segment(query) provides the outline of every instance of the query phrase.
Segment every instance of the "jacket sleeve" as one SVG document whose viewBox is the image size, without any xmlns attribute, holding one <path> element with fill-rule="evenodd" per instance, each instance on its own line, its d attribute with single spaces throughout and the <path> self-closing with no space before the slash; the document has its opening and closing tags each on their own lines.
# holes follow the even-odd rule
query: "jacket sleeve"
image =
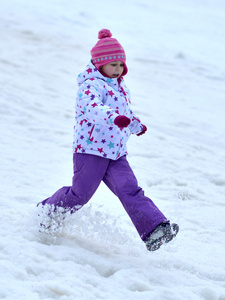
<svg viewBox="0 0 225 300">
<path fill-rule="evenodd" d="M 132 110 L 130 110 L 130 116 L 131 122 L 129 126 L 128 126 L 132 134 L 137 134 L 143 131 L 144 128 L 139 118 L 134 114 Z"/>
<path fill-rule="evenodd" d="M 119 115 L 113 109 L 108 106 L 104 104 L 104 89 L 96 83 L 90 80 L 86 80 L 80 87 L 77 94 L 76 107 L 76 117 L 78 121 L 86 120 L 87 121 L 95 124 L 99 124 L 107 126 L 114 124 L 114 119 Z"/>
<path fill-rule="evenodd" d="M 127 98 L 128 98 L 129 113 L 127 117 L 129 117 L 131 121 L 130 125 L 127 127 L 129 128 L 131 133 L 133 134 L 137 134 L 143 131 L 144 128 L 142 124 L 141 123 L 140 119 L 136 116 L 130 108 L 130 102 L 131 104 L 130 97 L 131 99 L 130 91 L 125 84 L 123 80 L 121 83 L 123 89 L 125 90 Z"/>
</svg>

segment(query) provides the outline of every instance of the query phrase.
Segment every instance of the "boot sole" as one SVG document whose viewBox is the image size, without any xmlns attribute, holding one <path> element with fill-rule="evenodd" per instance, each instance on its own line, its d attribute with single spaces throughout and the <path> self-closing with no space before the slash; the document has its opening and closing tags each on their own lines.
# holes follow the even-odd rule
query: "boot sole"
<svg viewBox="0 0 225 300">
<path fill-rule="evenodd" d="M 149 251 L 155 251 L 159 249 L 162 245 L 171 241 L 177 234 L 179 230 L 179 226 L 176 224 L 171 224 L 169 228 L 169 226 L 164 227 L 163 230 L 163 235 L 160 237 L 156 239 L 151 241 L 151 238 L 150 240 L 146 242 L 146 246 Z"/>
</svg>

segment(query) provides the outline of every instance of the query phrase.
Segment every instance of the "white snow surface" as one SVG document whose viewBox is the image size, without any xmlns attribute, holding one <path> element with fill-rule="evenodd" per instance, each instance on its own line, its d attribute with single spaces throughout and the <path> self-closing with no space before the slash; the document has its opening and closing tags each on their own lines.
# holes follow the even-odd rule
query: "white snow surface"
<svg viewBox="0 0 225 300">
<path fill-rule="evenodd" d="M 181 0 L 159 1 L 147 0 L 101 1 L 51 0 L 46 1 L 0 0 L 0 119 L 1 125 L 0 164 L 1 168 L 0 203 L 0 299 L 15 300 L 58 299 L 62 300 L 77 299 L 96 299 L 225 300 L 225 146 L 225 33 L 225 0 Z M 55 236 L 39 233 L 36 204 L 51 195 L 62 186 L 71 185 L 72 171 L 72 140 L 75 98 L 77 89 L 76 78 L 90 60 L 90 50 L 97 41 L 97 32 L 103 28 L 109 28 L 126 50 L 129 71 L 125 79 L 131 90 L 133 109 L 148 128 L 147 134 L 139 137 L 133 135 L 128 144 L 128 159 L 143 189 L 170 220 L 179 224 L 180 231 L 176 239 L 156 252 L 148 252 L 118 199 L 102 184 L 90 202 L 77 213 L 67 217 L 61 231 Z"/>
</svg>

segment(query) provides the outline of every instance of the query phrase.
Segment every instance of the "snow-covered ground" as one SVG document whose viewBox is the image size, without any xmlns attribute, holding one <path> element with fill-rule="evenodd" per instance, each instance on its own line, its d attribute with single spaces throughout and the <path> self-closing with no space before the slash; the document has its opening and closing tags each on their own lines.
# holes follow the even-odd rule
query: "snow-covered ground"
<svg viewBox="0 0 225 300">
<path fill-rule="evenodd" d="M 89 300 L 95 299 L 220 300 L 225 300 L 225 261 L 224 257 L 225 241 L 225 81 L 225 33 L 225 0 L 181 0 L 159 1 L 147 0 L 101 1 L 51 0 L 46 1 L 0 0 L 0 119 L 1 125 L 0 164 L 1 168 L 0 203 L 0 299 L 15 300 L 57 299 L 64 300 L 82 299 Z M 66 220 L 66 224 L 59 236 L 41 235 L 38 231 L 36 212 L 36 203 L 48 197 L 60 187 L 71 183 L 72 171 L 72 142 L 76 77 L 89 61 L 91 48 L 97 41 L 97 32 L 103 28 L 108 28 L 124 47 L 127 53 L 129 70 L 126 81 L 131 90 L 134 110 L 148 127 L 147 133 L 140 137 L 132 136 L 128 144 L 129 154 L 128 158 L 141 186 L 168 218 L 180 225 L 180 233 L 173 242 L 153 253 L 147 251 L 118 200 L 102 185 L 87 206 Z"/>
</svg>

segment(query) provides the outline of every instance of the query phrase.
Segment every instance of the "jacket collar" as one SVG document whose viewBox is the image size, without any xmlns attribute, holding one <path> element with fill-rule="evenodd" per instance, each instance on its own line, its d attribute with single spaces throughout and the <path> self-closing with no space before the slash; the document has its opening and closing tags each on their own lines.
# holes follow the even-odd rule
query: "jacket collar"
<svg viewBox="0 0 225 300">
<path fill-rule="evenodd" d="M 104 73 L 99 72 L 99 70 L 95 67 L 91 61 L 90 61 L 88 65 L 86 67 L 84 71 L 79 74 L 77 78 L 77 82 L 79 86 L 89 79 L 96 79 L 96 78 L 104 81 L 113 88 L 116 89 L 118 89 L 118 87 L 123 80 L 123 78 L 122 77 L 118 79 L 116 78 L 111 78 L 107 77 Z"/>
</svg>

